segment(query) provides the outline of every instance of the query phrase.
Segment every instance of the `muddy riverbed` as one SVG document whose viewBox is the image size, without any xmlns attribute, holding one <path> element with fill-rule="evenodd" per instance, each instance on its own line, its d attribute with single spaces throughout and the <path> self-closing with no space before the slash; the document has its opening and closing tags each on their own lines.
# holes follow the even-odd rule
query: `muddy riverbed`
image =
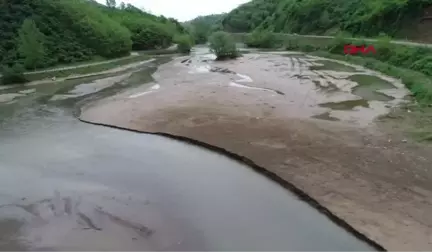
<svg viewBox="0 0 432 252">
<path fill-rule="evenodd" d="M 35 85 L 31 87 L 17 87 L 1 90 L 0 96 L 5 97 L 0 104 L 0 250 L 354 250 L 374 250 L 371 246 L 336 224 L 324 215 L 279 185 L 255 172 L 244 164 L 202 148 L 163 137 L 136 133 L 87 124 L 79 121 L 74 115 L 80 107 L 104 97 L 127 93 L 138 87 L 146 92 L 159 92 L 163 87 L 155 82 L 151 75 L 158 65 L 169 60 L 162 58 L 154 62 L 117 74 Z M 136 98 L 147 96 L 135 93 Z"/>
<path fill-rule="evenodd" d="M 219 148 L 247 159 L 277 179 L 281 179 L 306 193 L 357 230 L 389 250 L 427 250 L 432 248 L 432 219 L 427 213 L 432 210 L 431 161 L 431 148 L 404 139 L 375 120 L 406 101 L 408 92 L 399 81 L 366 69 L 341 62 L 294 53 L 249 53 L 236 60 L 221 62 L 213 62 L 214 57 L 204 48 L 197 48 L 191 57 L 182 57 L 161 66 L 153 75 L 154 80 L 147 86 L 142 86 L 94 103 L 84 109 L 81 118 L 85 121 L 146 132 L 161 133 L 193 139 Z"/>
</svg>

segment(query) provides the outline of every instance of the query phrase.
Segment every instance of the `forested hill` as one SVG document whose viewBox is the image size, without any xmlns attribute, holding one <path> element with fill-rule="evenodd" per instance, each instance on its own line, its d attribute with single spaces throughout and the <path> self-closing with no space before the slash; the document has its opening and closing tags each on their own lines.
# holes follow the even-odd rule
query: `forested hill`
<svg viewBox="0 0 432 252">
<path fill-rule="evenodd" d="M 192 20 L 185 22 L 184 25 L 189 29 L 192 34 L 194 38 L 196 43 L 204 43 L 207 39 L 208 36 L 213 32 L 218 30 L 222 30 L 222 21 L 226 15 L 225 13 L 221 14 L 217 14 L 202 16 L 200 16 Z"/>
<path fill-rule="evenodd" d="M 141 50 L 167 46 L 171 44 L 173 38 L 176 34 L 186 32 L 184 28 L 175 20 L 162 17 L 157 17 L 132 6 L 123 4 L 116 5 L 114 0 L 107 0 L 108 6 L 102 5 L 90 0 L 0 0 L 0 66 L 23 64 L 28 69 L 32 69 L 80 61 L 89 60 L 97 56 L 108 58 L 128 55 L 132 49 Z"/>
<path fill-rule="evenodd" d="M 354 35 L 373 36 L 383 33 L 392 36 L 401 36 L 406 37 L 415 36 L 414 32 L 427 32 L 432 30 L 432 20 L 426 18 L 429 14 L 427 13 L 428 7 L 432 5 L 432 0 L 309 0 L 253 0 L 231 11 L 222 22 L 225 30 L 233 32 L 249 32 L 257 28 L 277 32 L 308 34 L 334 34 L 340 31 L 347 32 Z"/>
</svg>

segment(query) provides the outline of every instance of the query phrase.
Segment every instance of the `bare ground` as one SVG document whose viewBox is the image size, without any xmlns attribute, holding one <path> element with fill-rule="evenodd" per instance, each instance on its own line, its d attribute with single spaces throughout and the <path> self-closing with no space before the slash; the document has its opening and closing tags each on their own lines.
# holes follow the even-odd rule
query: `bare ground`
<svg viewBox="0 0 432 252">
<path fill-rule="evenodd" d="M 247 74 L 253 79 L 253 83 L 244 83 L 233 73 L 208 72 L 205 66 L 198 66 L 191 62 L 182 65 L 179 60 L 164 65 L 154 75 L 155 81 L 153 89 L 142 87 L 93 104 L 82 111 L 81 120 L 110 125 L 146 132 L 171 134 L 201 141 L 247 158 L 292 184 L 309 195 L 357 230 L 389 250 L 432 250 L 432 218 L 429 214 L 432 209 L 431 159 L 432 148 L 416 143 L 403 140 L 400 134 L 392 129 L 392 122 L 376 125 L 372 119 L 385 112 L 385 107 L 395 106 L 396 102 L 381 103 L 371 100 L 368 107 L 357 107 L 349 111 L 329 111 L 316 105 L 323 102 L 353 99 L 352 95 L 342 90 L 350 82 L 331 80 L 341 91 L 333 94 L 319 92 L 311 88 L 312 82 L 304 77 L 316 74 L 329 78 L 329 72 L 311 72 L 307 70 L 310 62 L 299 58 L 292 60 L 276 56 L 258 56 L 248 55 L 246 59 L 212 65 Z M 311 120 L 310 116 L 328 112 L 342 121 Z M 231 84 L 240 83 L 257 89 L 236 86 Z"/>
</svg>

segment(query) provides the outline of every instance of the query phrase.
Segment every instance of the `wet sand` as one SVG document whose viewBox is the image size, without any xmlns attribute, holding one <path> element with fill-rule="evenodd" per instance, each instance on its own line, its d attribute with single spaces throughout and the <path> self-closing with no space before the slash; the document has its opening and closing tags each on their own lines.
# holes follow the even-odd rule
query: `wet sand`
<svg viewBox="0 0 432 252">
<path fill-rule="evenodd" d="M 123 74 L 99 79 L 90 78 L 36 86 L 31 92 L 24 87 L 7 91 L 27 95 L 14 98 L 13 103 L 0 102 L 0 250 L 61 251 L 117 250 L 132 251 L 217 251 L 252 251 L 257 250 L 284 251 L 288 250 L 369 251 L 375 248 L 337 225 L 281 186 L 253 171 L 244 164 L 211 151 L 165 137 L 136 133 L 96 126 L 81 122 L 74 115 L 75 109 L 86 101 L 106 97 L 152 80 L 151 75 L 159 64 L 170 59 L 161 60 Z M 162 87 L 157 84 L 150 84 L 148 92 L 158 92 Z M 140 98 L 147 94 L 138 93 L 132 97 Z"/>
<path fill-rule="evenodd" d="M 431 149 L 411 142 L 406 143 L 395 135 L 389 140 L 389 135 L 375 124 L 375 119 L 401 103 L 407 92 L 398 81 L 355 66 L 339 68 L 337 61 L 327 69 L 321 59 L 295 56 L 291 57 L 266 54 L 248 54 L 238 60 L 225 62 L 212 62 L 210 55 L 199 55 L 188 58 L 181 58 L 160 67 L 154 75 L 154 83 L 94 103 L 83 109 L 81 119 L 85 121 L 141 131 L 185 137 L 205 143 L 246 158 L 258 166 L 284 180 L 301 190 L 361 233 L 389 250 L 427 250 L 432 248 L 432 218 L 428 214 L 432 209 L 432 194 Z M 348 77 L 358 74 L 372 75 L 390 83 L 394 87 L 376 88 L 371 91 L 364 89 L 356 96 L 352 90 L 360 85 Z M 379 95 L 372 95 L 376 91 L 387 94 L 386 99 Z"/>
</svg>

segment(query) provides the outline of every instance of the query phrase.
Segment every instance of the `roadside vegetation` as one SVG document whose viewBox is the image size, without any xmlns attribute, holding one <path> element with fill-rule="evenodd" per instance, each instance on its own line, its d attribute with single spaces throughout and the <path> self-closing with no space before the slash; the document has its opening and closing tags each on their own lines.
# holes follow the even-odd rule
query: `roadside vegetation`
<svg viewBox="0 0 432 252">
<path fill-rule="evenodd" d="M 432 5 L 432 0 L 364 0 L 360 1 L 356 0 L 254 0 L 238 7 L 227 14 L 222 21 L 223 29 L 230 32 L 251 32 L 255 30 L 264 30 L 273 32 L 306 34 L 329 35 L 334 35 L 340 32 L 344 32 L 356 36 L 361 36 L 374 37 L 384 33 L 393 37 L 409 37 L 414 29 L 415 25 L 422 21 L 423 12 L 425 8 Z"/>
<path fill-rule="evenodd" d="M 280 46 L 282 46 L 282 40 L 278 39 L 276 35 L 274 33 L 266 31 L 254 31 L 254 32 L 246 36 L 245 43 L 248 47 L 263 48 L 276 48 Z"/>
<path fill-rule="evenodd" d="M 234 59 L 240 56 L 240 54 L 236 47 L 235 41 L 234 40 L 232 36 L 228 33 L 221 31 L 219 31 L 212 34 L 209 39 L 209 45 L 212 52 L 216 54 L 218 60 Z"/>
<path fill-rule="evenodd" d="M 81 62 L 110 59 L 129 55 L 132 50 L 140 50 L 161 49 L 169 46 L 174 42 L 174 37 L 187 34 L 187 30 L 178 22 L 174 19 L 168 19 L 162 16 L 155 16 L 145 12 L 129 4 L 117 4 L 115 0 L 108 0 L 105 6 L 94 1 L 80 0 L 9 0 L 0 2 L 0 65 L 4 72 L 1 83 L 5 84 L 25 81 L 25 78 L 11 78 L 7 76 L 24 76 L 21 72 L 47 68 L 59 65 L 75 64 Z"/>
</svg>

